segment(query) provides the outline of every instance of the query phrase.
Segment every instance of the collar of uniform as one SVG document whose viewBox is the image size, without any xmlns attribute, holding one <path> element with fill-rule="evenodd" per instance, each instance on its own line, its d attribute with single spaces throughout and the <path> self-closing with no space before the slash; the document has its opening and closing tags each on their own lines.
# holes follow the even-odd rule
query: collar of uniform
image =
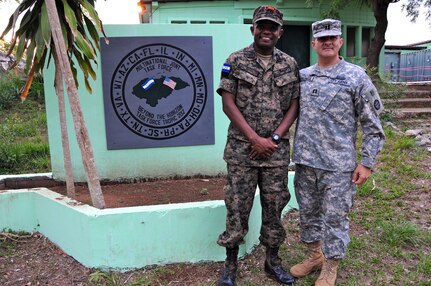
<svg viewBox="0 0 431 286">
<path fill-rule="evenodd" d="M 248 59 L 255 60 L 257 59 L 257 55 L 255 50 L 254 49 L 254 44 L 252 44 L 250 45 L 244 49 L 244 53 Z M 280 61 L 281 57 L 280 54 L 280 50 L 278 50 L 275 46 L 273 52 L 272 56 L 273 55 L 272 59 L 275 59 L 276 62 Z"/>
<path fill-rule="evenodd" d="M 341 73 L 345 63 L 344 59 L 340 56 L 340 60 L 337 64 L 327 67 L 321 67 L 316 63 L 313 70 L 310 74 L 310 76 L 323 76 L 328 77 L 335 78 Z"/>
</svg>

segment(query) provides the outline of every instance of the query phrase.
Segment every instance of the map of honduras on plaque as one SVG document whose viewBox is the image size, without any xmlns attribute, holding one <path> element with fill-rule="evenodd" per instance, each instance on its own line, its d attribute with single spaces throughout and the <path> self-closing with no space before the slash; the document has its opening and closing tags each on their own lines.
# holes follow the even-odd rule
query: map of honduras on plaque
<svg viewBox="0 0 431 286">
<path fill-rule="evenodd" d="M 105 41 L 101 39 L 102 70 L 106 133 L 108 149 L 122 149 L 156 147 L 202 145 L 214 144 L 214 113 L 213 90 L 212 37 L 184 37 L 118 37 L 110 38 L 110 44 L 106 45 Z"/>
</svg>

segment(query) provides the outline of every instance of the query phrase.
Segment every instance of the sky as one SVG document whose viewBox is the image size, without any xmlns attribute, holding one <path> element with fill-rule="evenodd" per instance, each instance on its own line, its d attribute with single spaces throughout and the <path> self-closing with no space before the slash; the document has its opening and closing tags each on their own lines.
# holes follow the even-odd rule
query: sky
<svg viewBox="0 0 431 286">
<path fill-rule="evenodd" d="M 405 12 L 401 12 L 401 5 L 409 0 L 401 0 L 400 2 L 390 4 L 388 11 L 388 19 L 389 23 L 386 35 L 386 45 L 404 45 L 431 40 L 431 29 L 425 20 L 425 16 L 421 13 L 416 23 L 411 23 L 407 18 Z M 139 17 L 138 19 L 136 0 L 124 0 L 120 1 L 96 1 L 96 9 L 104 24 L 135 24 L 139 23 Z M 9 0 L 4 3 L 0 4 L 0 32 L 2 32 L 6 26 L 9 18 L 17 5 L 15 1 Z"/>
<path fill-rule="evenodd" d="M 407 0 L 402 0 L 397 3 L 393 3 L 389 5 L 388 14 L 388 20 L 389 24 L 385 35 L 386 41 L 385 45 L 404 45 L 411 44 L 424 41 L 431 41 L 431 29 L 430 25 L 426 22 L 424 13 L 422 12 L 419 16 L 415 23 L 411 23 L 406 16 L 406 12 L 401 12 L 402 4 L 407 2 Z"/>
</svg>

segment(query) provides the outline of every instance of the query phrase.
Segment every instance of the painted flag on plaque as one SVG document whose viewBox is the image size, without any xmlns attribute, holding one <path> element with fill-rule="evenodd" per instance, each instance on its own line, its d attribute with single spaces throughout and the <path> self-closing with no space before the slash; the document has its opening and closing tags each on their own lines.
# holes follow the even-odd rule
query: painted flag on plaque
<svg viewBox="0 0 431 286">
<path fill-rule="evenodd" d="M 148 78 L 147 80 L 142 83 L 142 85 L 141 85 L 144 90 L 148 90 L 151 86 L 155 84 L 155 82 L 153 78 Z"/>
<path fill-rule="evenodd" d="M 163 84 L 169 87 L 173 90 L 174 90 L 177 83 L 173 80 L 168 77 L 165 77 L 165 81 L 164 79 Z"/>
</svg>

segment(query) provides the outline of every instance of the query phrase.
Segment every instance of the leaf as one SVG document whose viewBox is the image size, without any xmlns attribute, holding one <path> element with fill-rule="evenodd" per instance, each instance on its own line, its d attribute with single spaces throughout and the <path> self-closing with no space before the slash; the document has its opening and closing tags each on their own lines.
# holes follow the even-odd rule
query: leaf
<svg viewBox="0 0 431 286">
<path fill-rule="evenodd" d="M 86 77 L 84 78 L 85 86 L 86 88 L 89 93 L 92 94 L 92 89 L 90 84 L 88 80 L 88 77 Z"/>
<path fill-rule="evenodd" d="M 97 50 L 100 50 L 99 39 L 99 34 L 92 21 L 86 17 L 84 15 L 84 20 L 86 24 L 87 29 L 92 39 L 96 46 Z"/>
<path fill-rule="evenodd" d="M 44 1 L 41 8 L 40 21 L 40 28 L 42 32 L 42 37 L 45 43 L 45 45 L 48 49 L 50 47 L 51 39 L 52 36 L 51 31 L 51 27 L 49 22 L 46 4 Z"/>
<path fill-rule="evenodd" d="M 33 15 L 31 10 L 27 10 L 27 11 L 23 17 L 20 24 L 20 28 L 25 26 L 29 24 L 32 21 L 30 21 L 33 17 L 31 16 L 35 16 Z"/>
<path fill-rule="evenodd" d="M 16 56 L 16 60 L 18 63 L 21 59 L 25 49 L 26 48 L 27 40 L 25 36 L 21 37 L 20 36 L 17 48 Z"/>
<path fill-rule="evenodd" d="M 27 55 L 26 64 L 26 68 L 29 68 L 32 64 L 34 59 L 35 45 L 36 47 L 35 41 L 31 40 L 30 43 L 27 48 Z"/>
<path fill-rule="evenodd" d="M 109 40 L 104 31 L 102 22 L 99 17 L 97 12 L 94 7 L 94 1 L 91 1 L 91 4 L 89 1 L 85 0 L 79 0 L 80 3 L 88 13 L 92 21 L 96 26 L 98 31 L 102 32 L 105 38 L 105 42 L 108 44 L 109 44 Z"/>
<path fill-rule="evenodd" d="M 74 55 L 82 71 L 83 71 L 85 83 L 87 90 L 91 93 L 92 93 L 92 89 L 91 88 L 88 79 L 89 74 L 93 79 L 94 81 L 96 78 L 96 74 L 88 58 L 84 56 L 82 56 L 80 52 L 76 50 L 74 50 Z"/>
<path fill-rule="evenodd" d="M 7 26 L 0 37 L 1 39 L 12 29 L 13 31 L 16 24 L 18 18 L 21 13 L 26 10 L 30 7 L 33 6 L 35 1 L 38 1 L 36 0 L 24 0 L 17 8 L 14 12 L 9 19 L 8 25 Z M 14 34 L 13 32 L 12 38 L 14 38 Z"/>
<path fill-rule="evenodd" d="M 79 2 L 84 8 L 88 13 L 90 17 L 97 27 L 97 28 L 100 32 L 102 30 L 101 23 L 96 10 L 94 8 L 87 0 L 79 0 Z"/>
<path fill-rule="evenodd" d="M 78 33 L 78 26 L 77 19 L 75 15 L 75 11 L 70 7 L 66 0 L 62 0 L 64 9 L 64 13 L 66 20 L 69 25 L 69 27 L 71 30 L 72 34 L 76 37 Z"/>
<path fill-rule="evenodd" d="M 76 35 L 75 42 L 80 51 L 86 56 L 90 59 L 94 59 L 96 57 L 95 52 L 90 43 L 83 37 L 81 33 L 79 33 Z"/>
<path fill-rule="evenodd" d="M 73 61 L 71 61 L 70 64 L 74 79 L 76 87 L 77 88 L 79 87 L 79 83 L 77 79 L 77 68 L 76 70 L 75 65 Z"/>
<path fill-rule="evenodd" d="M 36 63 L 35 72 L 42 73 L 43 71 L 44 66 L 45 62 L 46 56 L 48 53 L 48 49 L 45 49 L 40 59 L 41 60 L 35 61 L 37 60 L 33 61 Z M 52 50 L 49 50 L 49 55 L 51 55 Z"/>
<path fill-rule="evenodd" d="M 0 39 L 4 39 L 3 38 L 10 30 L 14 28 L 18 17 L 20 12 L 19 11 L 19 7 L 18 7 L 9 19 L 9 21 L 7 26 L 0 37 Z"/>
<path fill-rule="evenodd" d="M 61 28 L 64 42 L 65 42 L 66 51 L 69 51 L 73 45 L 73 35 L 72 35 L 69 33 L 71 39 L 70 43 L 69 43 L 67 30 L 64 22 L 60 21 Z"/>
<path fill-rule="evenodd" d="M 43 38 L 41 29 L 38 29 L 34 37 L 36 46 L 36 53 L 35 57 L 38 62 L 41 62 L 41 57 L 44 52 L 46 49 Z"/>
</svg>

